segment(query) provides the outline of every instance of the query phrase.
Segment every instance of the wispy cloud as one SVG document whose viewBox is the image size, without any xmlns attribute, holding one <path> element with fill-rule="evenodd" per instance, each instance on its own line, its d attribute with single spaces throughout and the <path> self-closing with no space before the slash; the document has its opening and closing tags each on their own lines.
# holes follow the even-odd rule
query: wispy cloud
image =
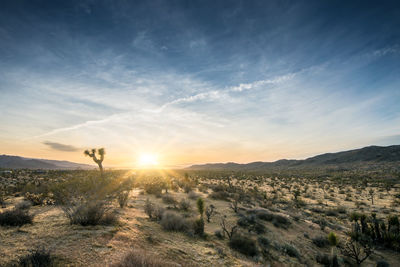
<svg viewBox="0 0 400 267">
<path fill-rule="evenodd" d="M 43 142 L 43 144 L 54 150 L 68 152 L 72 152 L 79 151 L 79 148 L 75 147 L 71 145 L 67 145 L 59 143 L 47 141 Z"/>
</svg>

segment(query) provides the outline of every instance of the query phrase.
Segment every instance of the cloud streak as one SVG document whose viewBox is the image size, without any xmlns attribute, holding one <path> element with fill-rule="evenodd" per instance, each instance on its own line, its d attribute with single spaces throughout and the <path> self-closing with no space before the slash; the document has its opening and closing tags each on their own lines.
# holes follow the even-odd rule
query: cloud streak
<svg viewBox="0 0 400 267">
<path fill-rule="evenodd" d="M 71 145 L 67 145 L 59 143 L 47 141 L 43 142 L 43 144 L 54 150 L 66 152 L 75 152 L 80 150 L 80 149 Z"/>
</svg>

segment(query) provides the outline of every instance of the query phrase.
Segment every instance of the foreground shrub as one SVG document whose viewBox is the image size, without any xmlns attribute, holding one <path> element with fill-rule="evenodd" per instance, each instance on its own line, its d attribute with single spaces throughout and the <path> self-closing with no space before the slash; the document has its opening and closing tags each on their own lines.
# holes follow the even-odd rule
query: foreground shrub
<svg viewBox="0 0 400 267">
<path fill-rule="evenodd" d="M 116 215 L 110 212 L 103 201 L 89 201 L 77 205 L 67 206 L 63 206 L 62 209 L 66 215 L 70 222 L 70 224 L 78 224 L 83 226 L 94 225 L 100 225 L 98 224 L 109 225 L 114 224 L 118 221 Z"/>
<path fill-rule="evenodd" d="M 179 214 L 176 213 L 172 211 L 165 211 L 162 216 L 161 223 L 160 221 L 162 228 L 163 226 L 164 230 L 171 231 L 180 231 L 184 232 L 188 230 L 189 230 L 189 222 Z"/>
<path fill-rule="evenodd" d="M 229 246 L 233 249 L 234 249 L 245 255 L 250 256 L 254 256 L 257 254 L 257 250 L 256 241 L 248 237 L 244 236 L 240 234 L 234 234 L 230 240 L 229 242 Z"/>
<path fill-rule="evenodd" d="M 14 209 L 12 210 L 8 210 L 1 213 L 0 214 L 0 225 L 9 226 L 21 226 L 25 224 L 31 224 L 33 220 L 34 215 L 30 215 L 27 210 L 18 209 Z"/>
<path fill-rule="evenodd" d="M 24 267 L 44 267 L 53 266 L 53 260 L 50 251 L 43 248 L 38 248 L 38 249 L 31 251 L 28 255 L 24 256 L 19 259 L 19 266 Z"/>
<path fill-rule="evenodd" d="M 155 255 L 148 254 L 146 251 L 139 249 L 135 249 L 126 254 L 122 261 L 116 264 L 112 265 L 112 267 L 173 267 L 180 266 L 178 265 L 173 263 L 167 262 L 163 259 L 158 257 Z"/>
</svg>

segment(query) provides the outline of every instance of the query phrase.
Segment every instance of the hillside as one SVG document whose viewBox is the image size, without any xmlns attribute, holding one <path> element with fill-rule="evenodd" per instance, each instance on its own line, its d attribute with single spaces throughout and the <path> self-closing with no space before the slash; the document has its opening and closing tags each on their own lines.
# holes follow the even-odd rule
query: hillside
<svg viewBox="0 0 400 267">
<path fill-rule="evenodd" d="M 240 164 L 231 162 L 227 163 L 213 163 L 198 165 L 193 165 L 187 168 L 193 170 L 255 170 L 266 169 L 289 168 L 311 168 L 329 166 L 341 166 L 356 165 L 365 163 L 372 164 L 376 164 L 400 162 L 400 145 L 394 145 L 385 147 L 377 146 L 371 146 L 358 149 L 334 153 L 328 153 L 319 155 L 302 160 L 290 160 L 284 159 L 273 162 L 255 162 L 244 164 Z"/>
<path fill-rule="evenodd" d="M 13 169 L 52 169 L 56 170 L 69 169 L 91 169 L 95 167 L 87 164 L 82 164 L 66 161 L 49 160 L 45 159 L 26 158 L 17 156 L 0 155 L 0 168 Z"/>
</svg>

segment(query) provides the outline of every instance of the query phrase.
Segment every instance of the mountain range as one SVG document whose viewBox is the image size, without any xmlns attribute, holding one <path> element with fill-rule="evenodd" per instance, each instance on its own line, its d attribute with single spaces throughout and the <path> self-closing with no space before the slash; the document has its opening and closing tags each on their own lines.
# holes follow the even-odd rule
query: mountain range
<svg viewBox="0 0 400 267">
<path fill-rule="evenodd" d="M 297 168 L 311 168 L 329 166 L 342 166 L 362 164 L 375 164 L 400 162 L 400 145 L 394 145 L 385 147 L 379 146 L 370 146 L 358 149 L 334 153 L 327 153 L 319 155 L 302 160 L 290 160 L 284 159 L 273 162 L 253 162 L 245 164 L 241 164 L 232 162 L 224 163 L 212 163 L 197 165 L 193 165 L 187 168 L 191 170 L 233 170 L 237 171 L 244 170 L 261 170 L 268 169 Z"/>
<path fill-rule="evenodd" d="M 92 169 L 96 167 L 88 164 L 83 164 L 66 161 L 51 160 L 45 159 L 26 158 L 24 157 L 5 155 L 0 155 L 0 168 L 11 169 L 42 169 L 51 170 L 49 169 L 58 170 L 84 169 Z"/>
</svg>

